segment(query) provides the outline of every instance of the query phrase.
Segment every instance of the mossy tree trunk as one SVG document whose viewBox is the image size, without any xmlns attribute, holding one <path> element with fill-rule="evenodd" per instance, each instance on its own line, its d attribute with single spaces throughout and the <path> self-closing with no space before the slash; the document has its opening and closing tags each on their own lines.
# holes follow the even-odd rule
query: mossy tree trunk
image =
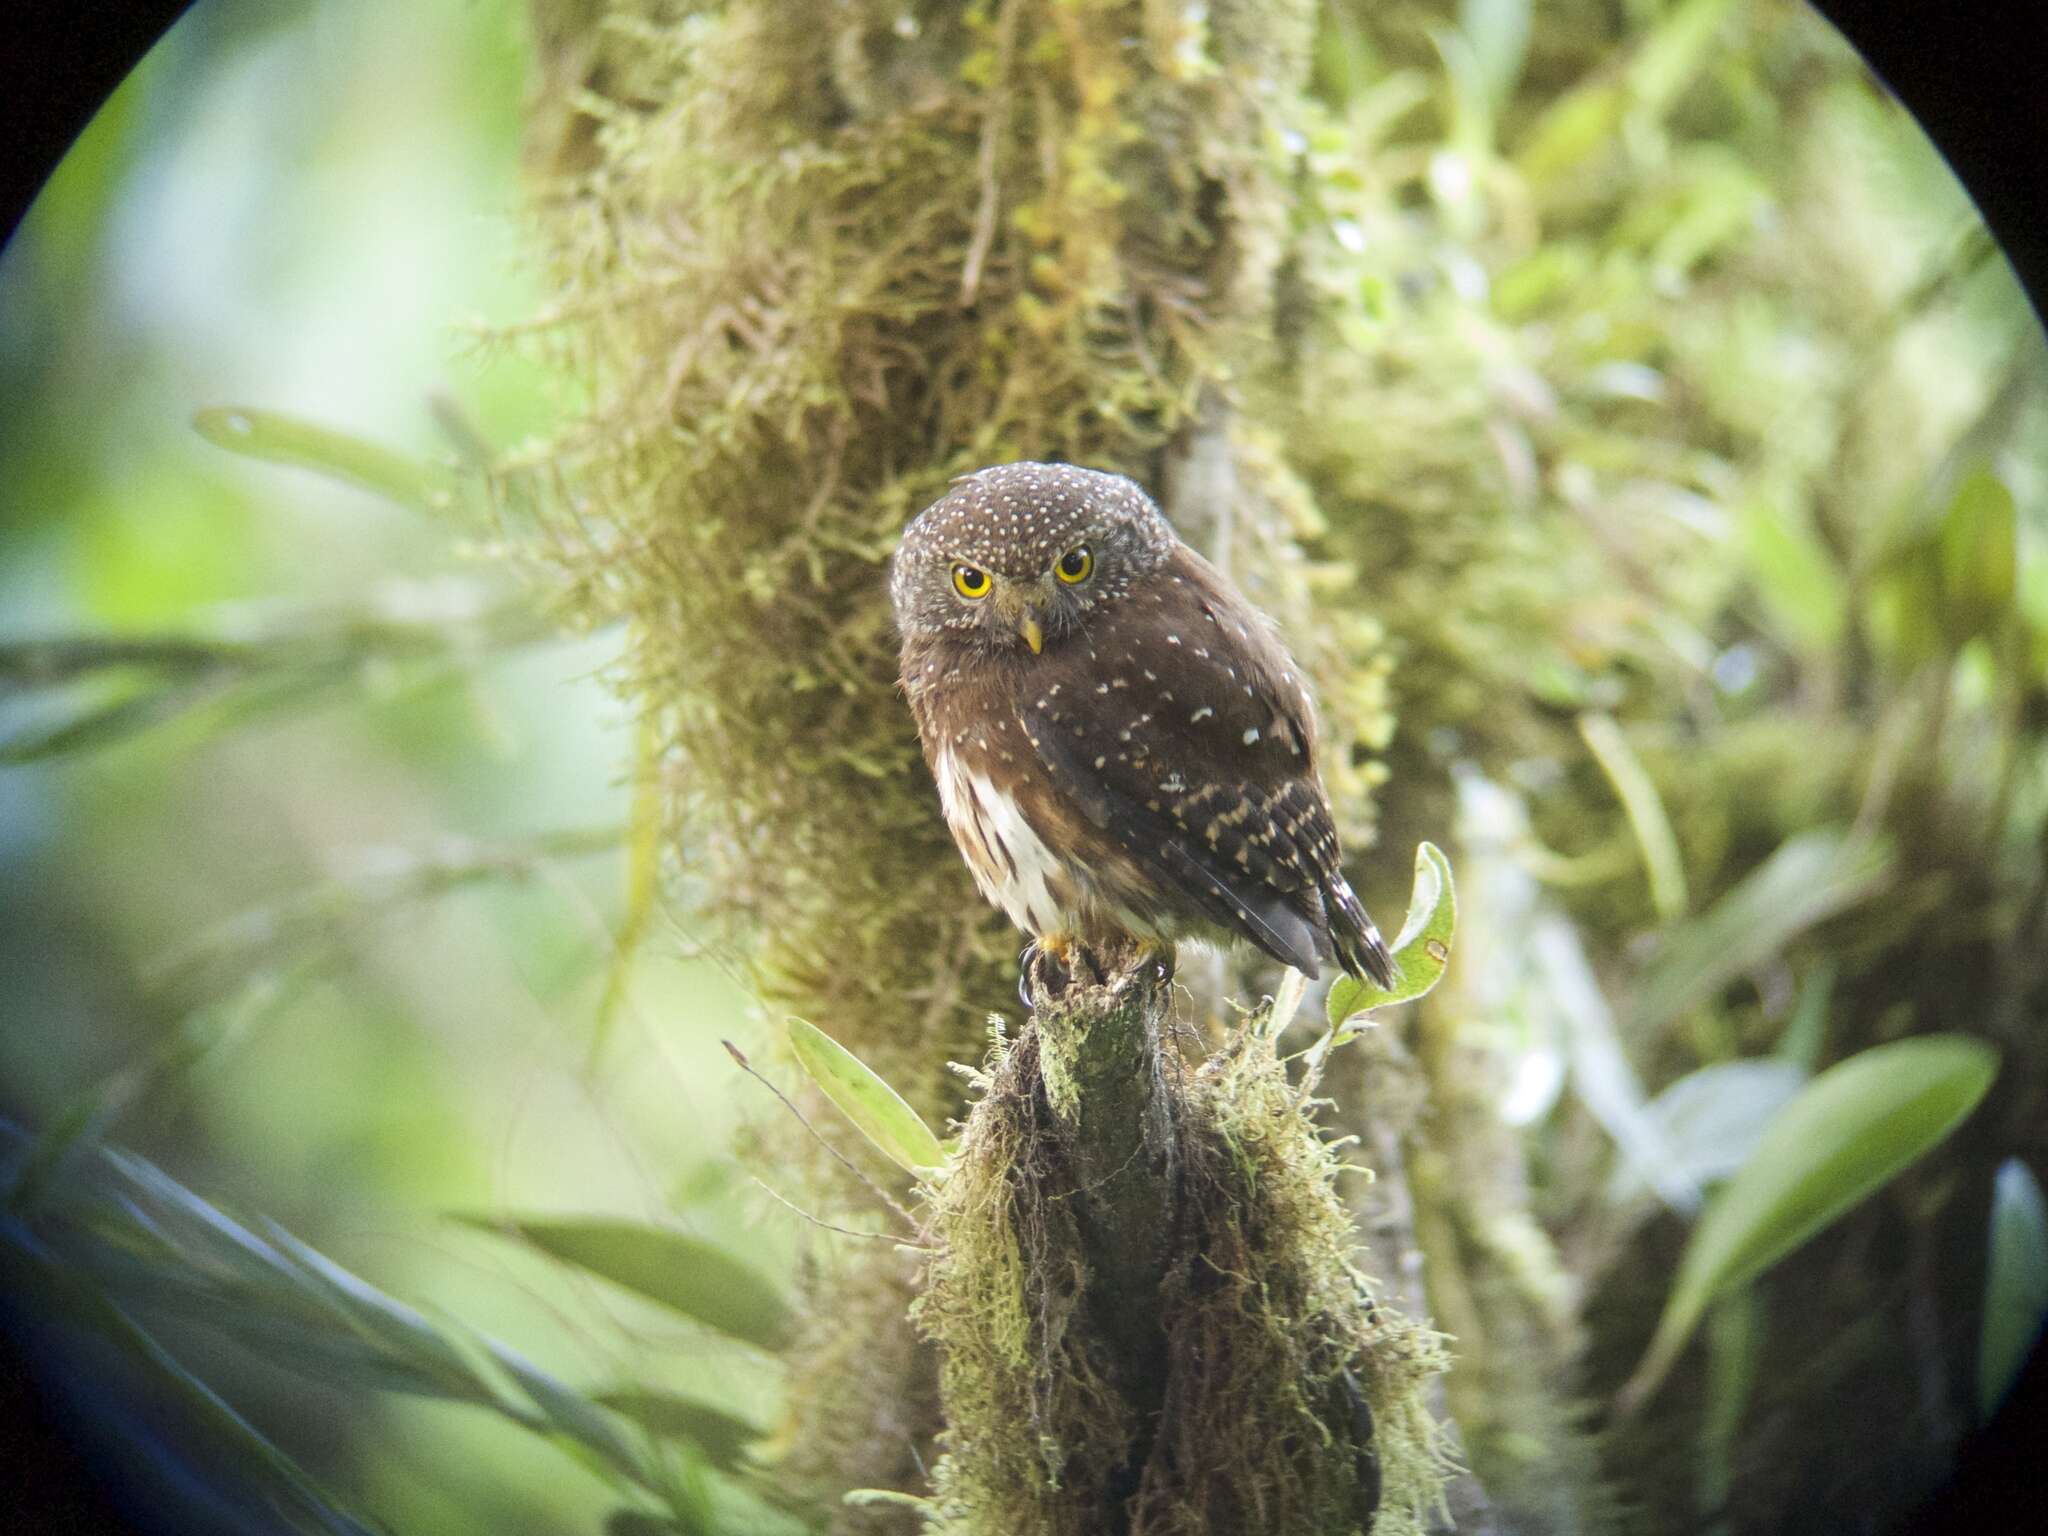
<svg viewBox="0 0 2048 1536">
<path fill-rule="evenodd" d="M 1440 1496 L 1445 1471 L 1423 1387 L 1444 1362 L 1434 1336 L 1375 1299 L 1352 1260 L 1357 1234 L 1334 1185 L 1339 1166 L 1273 1049 L 1272 1017 L 1256 1016 L 1197 1067 L 1173 1041 L 1172 989 L 1153 956 L 1137 951 L 1082 957 L 1087 979 L 1049 990 L 1035 978 L 1036 1011 L 1021 1037 L 997 1055 L 965 1127 L 961 1157 L 933 1195 L 929 1232 L 938 1247 L 916 1315 L 941 1350 L 946 1453 L 935 1471 L 934 1529 L 956 1536 L 1130 1536 L 1251 1531 L 1331 1533 L 1418 1530 Z"/>
<path fill-rule="evenodd" d="M 1325 700 L 1331 787 L 1354 848 L 1369 845 L 1371 748 L 1388 734 L 1380 637 L 1369 622 L 1319 613 L 1301 544 L 1318 517 L 1256 406 L 1291 369 L 1286 333 L 1314 7 L 1300 0 L 1214 5 L 1012 0 L 980 5 L 752 0 L 705 6 L 536 0 L 537 82 L 528 152 L 560 300 L 538 329 L 594 391 L 582 423 L 550 448 L 575 503 L 545 527 L 578 605 L 629 620 L 629 689 L 644 703 L 702 916 L 747 945 L 766 994 L 826 1026 L 936 1121 L 963 1110 L 946 1062 L 979 1057 L 988 1012 L 1007 1003 L 1015 937 L 977 900 L 945 832 L 895 682 L 882 564 L 903 524 L 960 473 L 1009 459 L 1066 459 L 1130 473 L 1266 608 L 1282 615 Z M 1268 1043 L 1190 1098 L 1186 1064 L 1140 980 L 1122 1028 L 1067 1005 L 1002 1057 L 967 1134 L 1029 1231 L 1032 1189 L 1090 1193 L 1052 1205 L 1081 1246 L 1040 1255 L 1095 1274 L 1091 1303 L 1038 1345 L 1110 1380 L 1124 1432 L 1085 1444 L 1087 1418 L 961 1427 L 973 1311 L 927 1295 L 923 1317 L 945 1346 L 945 1419 L 930 1391 L 937 1360 L 909 1331 L 917 1277 L 889 1251 L 822 1254 L 812 1332 L 794 1354 L 788 1477 L 829 1509 L 852 1486 L 920 1492 L 943 1437 L 942 1521 L 970 1519 L 960 1493 L 1065 1511 L 1045 1529 L 1196 1529 L 1198 1446 L 1153 1444 L 1164 1395 L 1209 1390 L 1169 1368 L 1164 1295 L 1199 1292 L 1213 1360 L 1241 1362 L 1228 1392 L 1339 1393 L 1302 1411 L 1293 1450 L 1218 1441 L 1217 1488 L 1254 1489 L 1253 1465 L 1279 1457 L 1281 1502 L 1315 1530 L 1363 1527 L 1350 1405 L 1358 1393 L 1401 1444 L 1385 1502 L 1414 1514 L 1435 1487 L 1427 1423 L 1401 1397 L 1434 1356 L 1385 1309 L 1369 1318 L 1312 1124 L 1288 1099 Z M 1294 1289 L 1241 1319 L 1286 1344 L 1236 1347 L 1186 1243 L 1230 1234 Z M 1227 1080 L 1277 1116 L 1251 1139 L 1301 1171 L 1294 1227 L 1211 1206 L 1262 1195 L 1230 1182 L 1260 1161 L 1223 1131 Z M 1037 1483 L 1004 1483 L 982 1458 L 1021 1438 Z M 985 1153 L 1022 1116 L 1036 1128 L 1005 1175 Z M 841 1529 L 902 1528 L 898 1508 L 839 1508 Z M 1070 1455 L 1115 1461 L 1096 1482 L 1049 1482 Z M 1373 1328 L 1404 1341 L 1401 1369 L 1361 1357 Z M 866 1197 L 820 1166 L 818 1203 L 853 1205 Z M 1133 1081 L 1151 1094 L 1132 1121 Z"/>
</svg>

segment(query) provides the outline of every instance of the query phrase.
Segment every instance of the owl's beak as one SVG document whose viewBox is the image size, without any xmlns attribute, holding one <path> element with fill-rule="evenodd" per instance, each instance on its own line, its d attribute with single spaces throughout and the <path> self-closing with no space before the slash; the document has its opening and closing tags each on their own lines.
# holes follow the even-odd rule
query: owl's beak
<svg viewBox="0 0 2048 1536">
<path fill-rule="evenodd" d="M 1052 598 L 1050 575 L 1038 582 L 1009 582 L 999 578 L 995 601 L 995 618 L 1010 624 L 1035 655 L 1042 652 L 1044 633 L 1039 617 Z"/>
</svg>

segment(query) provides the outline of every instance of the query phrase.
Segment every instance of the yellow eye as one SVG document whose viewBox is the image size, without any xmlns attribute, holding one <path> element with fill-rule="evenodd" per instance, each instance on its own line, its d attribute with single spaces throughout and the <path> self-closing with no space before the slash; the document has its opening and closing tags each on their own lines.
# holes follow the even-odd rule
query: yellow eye
<svg viewBox="0 0 2048 1536">
<path fill-rule="evenodd" d="M 1055 567 L 1056 573 L 1061 581 L 1070 584 L 1077 584 L 1086 580 L 1093 570 L 1092 554 L 1088 546 L 1079 544 L 1065 553 Z"/>
<path fill-rule="evenodd" d="M 991 580 L 988 573 L 970 565 L 962 563 L 953 567 L 952 578 L 956 591 L 965 599 L 978 600 L 986 596 L 990 590 Z"/>
</svg>

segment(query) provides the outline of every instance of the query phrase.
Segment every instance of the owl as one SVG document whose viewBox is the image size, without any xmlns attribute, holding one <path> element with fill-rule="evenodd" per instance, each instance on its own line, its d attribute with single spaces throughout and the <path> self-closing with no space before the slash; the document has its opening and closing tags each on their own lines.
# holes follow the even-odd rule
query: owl
<svg viewBox="0 0 2048 1536">
<path fill-rule="evenodd" d="M 970 474 L 909 524 L 890 570 L 891 597 L 901 638 L 900 674 L 949 827 L 984 896 L 1055 957 L 1073 942 L 1094 946 L 1125 936 L 1168 947 L 1179 939 L 1242 940 L 1312 977 L 1327 958 L 1352 974 L 1391 987 L 1395 971 L 1386 945 L 1341 871 L 1339 844 L 1318 769 L 1314 707 L 1301 673 L 1266 620 L 1213 566 L 1179 540 L 1154 502 L 1129 478 L 1061 464 L 1015 463 Z"/>
</svg>

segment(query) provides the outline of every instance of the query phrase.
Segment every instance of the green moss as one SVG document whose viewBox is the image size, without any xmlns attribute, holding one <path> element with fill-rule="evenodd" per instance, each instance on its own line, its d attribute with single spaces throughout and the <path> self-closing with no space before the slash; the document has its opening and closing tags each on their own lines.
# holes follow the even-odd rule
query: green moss
<svg viewBox="0 0 2048 1536">
<path fill-rule="evenodd" d="M 935 1471 L 936 1530 L 949 1536 L 1185 1533 L 1256 1529 L 1302 1533 L 1421 1531 L 1440 1499 L 1447 1467 L 1423 1388 L 1446 1361 L 1438 1338 L 1379 1300 L 1355 1264 L 1357 1234 L 1333 1186 L 1337 1162 L 1258 1027 L 1191 1071 L 1170 1047 L 1154 1090 L 1172 1153 L 1128 1195 L 1102 1192 L 1107 1178 L 1090 1165 L 1092 1131 L 1055 1102 L 1053 1060 L 1089 1046 L 1067 1035 L 1053 1044 L 1036 1026 L 992 1058 L 957 1161 L 933 1194 L 928 1235 L 937 1245 L 916 1311 L 920 1327 L 941 1349 L 946 1453 Z M 1112 988 L 1056 1013 L 1045 1029 L 1068 1030 L 1076 1013 L 1094 1030 L 1133 1032 L 1140 1022 Z M 1124 1200 L 1162 1205 L 1160 1249 L 1132 1263 L 1133 1221 Z M 1154 1138 L 1124 1159 L 1142 1163 Z"/>
</svg>

